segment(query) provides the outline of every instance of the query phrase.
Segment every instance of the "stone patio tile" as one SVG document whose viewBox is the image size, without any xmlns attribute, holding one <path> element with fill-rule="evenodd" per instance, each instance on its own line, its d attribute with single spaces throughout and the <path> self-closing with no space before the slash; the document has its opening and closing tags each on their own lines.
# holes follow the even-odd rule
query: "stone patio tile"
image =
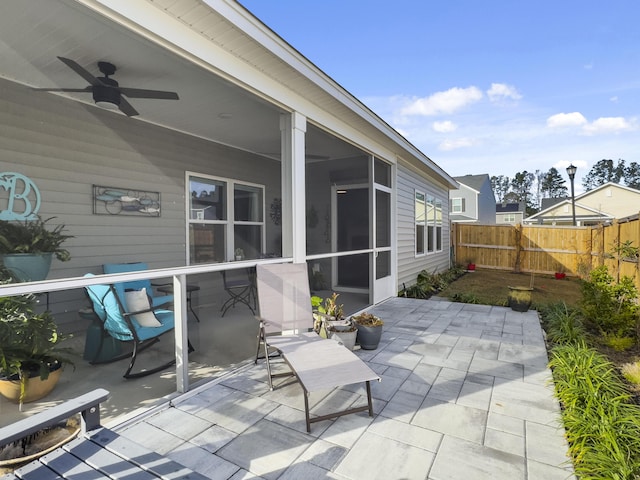
<svg viewBox="0 0 640 480">
<path fill-rule="evenodd" d="M 493 412 L 488 413 L 487 428 L 501 431 L 518 436 L 524 437 L 525 433 L 525 421 L 522 419 L 500 414 Z"/>
<path fill-rule="evenodd" d="M 506 453 L 472 442 L 449 436 L 445 436 L 436 457 L 429 475 L 429 480 L 459 480 L 463 479 L 476 480 L 525 480 L 526 478 L 524 458 L 519 456 Z"/>
<path fill-rule="evenodd" d="M 569 465 L 564 468 L 561 468 L 548 465 L 531 460 L 527 461 L 528 479 L 560 480 L 577 480 L 573 472 L 573 468 Z"/>
<path fill-rule="evenodd" d="M 492 389 L 492 385 L 477 383 L 469 381 L 465 381 L 463 384 L 457 399 L 456 403 L 462 405 L 476 408 L 484 410 L 488 410 L 491 401 Z"/>
<path fill-rule="evenodd" d="M 484 445 L 491 448 L 523 457 L 525 456 L 525 442 L 524 437 L 498 430 L 487 428 L 485 434 Z"/>
<path fill-rule="evenodd" d="M 147 423 L 155 426 L 176 436 L 188 441 L 194 436 L 202 432 L 211 427 L 212 423 L 200 417 L 188 413 L 176 408 L 169 408 L 161 412 L 148 418 Z"/>
<path fill-rule="evenodd" d="M 254 474 L 243 469 L 241 469 L 233 475 L 233 476 L 228 479 L 231 480 L 260 480 L 264 477 L 260 477 Z"/>
<path fill-rule="evenodd" d="M 189 413 L 193 413 L 217 401 L 227 395 L 231 394 L 234 390 L 223 386 L 219 384 L 216 384 L 195 394 L 184 399 L 177 399 L 174 403 L 176 408 Z"/>
<path fill-rule="evenodd" d="M 381 382 L 376 382 L 378 381 L 371 382 L 371 386 L 372 396 L 374 399 L 378 399 L 386 401 L 390 400 L 404 382 L 404 379 L 396 377 L 391 377 L 385 374 L 381 376 Z M 365 391 L 363 388 L 363 394 Z"/>
<path fill-rule="evenodd" d="M 431 384 L 421 381 L 422 382 L 407 380 L 400 386 L 400 390 L 404 392 L 410 393 L 424 397 L 426 396 L 431 387 Z"/>
<path fill-rule="evenodd" d="M 413 369 L 411 375 L 406 379 L 413 382 L 424 383 L 428 385 L 432 385 L 435 381 L 439 374 L 442 367 L 423 363 L 421 363 Z"/>
<path fill-rule="evenodd" d="M 386 405 L 379 415 L 389 418 L 392 418 L 398 421 L 409 423 L 411 422 L 415 414 L 420 407 L 424 399 L 424 395 L 417 395 L 413 393 L 403 391 L 399 391 Z"/>
<path fill-rule="evenodd" d="M 294 464 L 285 471 L 279 478 L 279 480 L 311 480 L 334 479 L 340 478 L 331 472 L 313 464 L 301 462 Z"/>
<path fill-rule="evenodd" d="M 487 413 L 481 410 L 435 399 L 427 397 L 413 419 L 412 424 L 421 427 L 457 437 L 481 444 L 484 437 Z"/>
<path fill-rule="evenodd" d="M 195 415 L 236 433 L 240 433 L 250 427 L 276 408 L 279 404 L 241 392 L 235 392 L 212 404 L 209 408 L 198 411 Z"/>
<path fill-rule="evenodd" d="M 532 367 L 536 367 L 540 369 L 545 369 L 548 362 L 547 352 L 545 347 L 540 347 L 528 345 L 516 345 L 503 343 L 500 347 L 498 358 L 498 360 L 512 363 L 516 363 Z"/>
<path fill-rule="evenodd" d="M 168 453 L 168 457 L 177 462 L 184 465 L 188 460 L 189 468 L 203 475 L 212 480 L 225 480 L 232 476 L 239 470 L 238 466 L 219 457 L 202 448 L 196 446 L 190 443 L 185 443 Z"/>
<path fill-rule="evenodd" d="M 336 469 L 336 473 L 352 479 L 425 479 L 435 456 L 433 453 L 395 440 L 379 436 L 370 432 L 366 432 L 351 449 L 344 459 Z"/>
<path fill-rule="evenodd" d="M 351 448 L 356 441 L 365 431 L 371 423 L 374 420 L 365 413 L 360 413 L 341 417 L 334 421 L 332 425 L 320 435 L 321 439 L 334 444 L 347 448 Z"/>
<path fill-rule="evenodd" d="M 261 420 L 252 426 L 245 432 L 219 450 L 217 455 L 234 464 L 244 469 L 267 479 L 276 479 L 306 450 L 314 438 L 266 420 Z"/>
<path fill-rule="evenodd" d="M 318 439 L 299 457 L 298 462 L 307 462 L 327 470 L 333 470 L 345 455 L 348 449 L 321 439 Z"/>
<path fill-rule="evenodd" d="M 398 367 L 413 370 L 421 360 L 423 356 L 410 352 L 396 352 L 384 350 L 375 356 L 373 361 L 376 363 L 382 364 L 393 367 Z"/>
<path fill-rule="evenodd" d="M 438 364 L 446 359 L 449 355 L 453 347 L 446 345 L 434 344 L 428 343 L 415 342 L 407 349 L 412 352 L 425 357 L 424 362 L 430 363 L 435 362 Z"/>
<path fill-rule="evenodd" d="M 493 376 L 511 380 L 523 380 L 524 369 L 522 365 L 518 364 L 489 359 L 478 356 L 475 356 L 469 367 L 470 372 Z"/>
<path fill-rule="evenodd" d="M 525 422 L 526 438 L 526 446 L 528 459 L 553 466 L 559 467 L 564 466 L 569 459 L 567 456 L 568 447 L 564 435 L 564 429 L 556 425 L 552 426 L 538 424 L 534 422 Z"/>
<path fill-rule="evenodd" d="M 211 426 L 211 427 L 190 439 L 189 442 L 207 450 L 212 453 L 214 453 L 219 449 L 235 438 L 237 434 L 216 425 Z"/>
<path fill-rule="evenodd" d="M 118 432 L 121 435 L 134 441 L 148 449 L 163 455 L 176 448 L 186 441 L 161 429 L 145 422 L 140 422 L 128 428 Z"/>
<path fill-rule="evenodd" d="M 542 385 L 536 385 L 523 382 L 507 382 L 501 383 L 497 380 L 493 390 L 492 404 L 489 411 L 542 424 L 556 426 L 558 421 L 560 413 L 558 402 L 553 396 L 551 387 Z"/>
<path fill-rule="evenodd" d="M 432 452 L 436 452 L 442 440 L 443 434 L 424 428 L 400 422 L 394 419 L 379 417 L 371 424 L 367 431 L 399 442 L 404 443 Z"/>
</svg>

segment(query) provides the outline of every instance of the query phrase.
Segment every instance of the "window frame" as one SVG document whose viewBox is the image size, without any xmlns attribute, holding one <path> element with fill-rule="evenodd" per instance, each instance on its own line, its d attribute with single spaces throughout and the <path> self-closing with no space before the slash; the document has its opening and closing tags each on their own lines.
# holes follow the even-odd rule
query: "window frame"
<svg viewBox="0 0 640 480">
<path fill-rule="evenodd" d="M 426 193 L 416 189 L 413 196 L 414 204 L 414 245 L 415 243 L 414 254 L 415 257 L 421 257 L 426 255 Z M 418 209 L 420 203 L 422 206 L 422 215 L 420 215 Z M 420 242 L 420 235 L 422 240 Z M 421 216 L 422 220 L 419 220 Z M 421 235 L 418 232 L 421 231 Z"/>
<path fill-rule="evenodd" d="M 260 226 L 258 253 L 264 252 L 266 243 L 266 213 L 265 208 L 266 189 L 265 185 L 233 178 L 216 176 L 192 171 L 185 171 L 185 177 L 186 193 L 185 197 L 186 219 L 186 265 L 198 264 L 191 257 L 191 225 L 224 225 L 224 259 L 216 263 L 224 263 L 235 260 L 236 241 L 235 226 Z M 192 204 L 191 183 L 194 179 L 208 180 L 224 184 L 225 192 L 222 200 L 225 214 L 223 219 L 216 219 L 192 218 L 191 211 Z M 257 221 L 235 219 L 235 195 L 237 186 L 243 186 L 258 190 L 261 196 L 259 209 L 260 210 Z"/>
</svg>

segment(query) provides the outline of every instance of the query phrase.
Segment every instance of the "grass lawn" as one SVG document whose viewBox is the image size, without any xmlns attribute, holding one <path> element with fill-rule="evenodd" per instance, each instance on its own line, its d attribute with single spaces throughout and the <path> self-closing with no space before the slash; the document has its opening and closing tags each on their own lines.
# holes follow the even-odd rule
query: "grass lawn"
<svg viewBox="0 0 640 480">
<path fill-rule="evenodd" d="M 473 272 L 469 272 L 460 277 L 437 295 L 441 297 L 449 298 L 456 294 L 464 295 L 468 298 L 473 296 L 476 303 L 496 305 L 507 305 L 508 287 L 512 286 L 530 287 L 533 280 L 532 309 L 537 306 L 563 302 L 570 306 L 576 306 L 581 297 L 580 288 L 580 281 L 576 278 L 568 278 L 558 280 L 552 275 L 540 275 L 520 274 L 502 270 L 484 269 L 478 269 Z"/>
</svg>

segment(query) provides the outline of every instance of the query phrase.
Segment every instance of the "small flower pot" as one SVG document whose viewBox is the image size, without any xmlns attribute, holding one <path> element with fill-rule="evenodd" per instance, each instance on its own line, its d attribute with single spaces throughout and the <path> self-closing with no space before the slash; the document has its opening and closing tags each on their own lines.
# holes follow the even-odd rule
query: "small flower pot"
<svg viewBox="0 0 640 480">
<path fill-rule="evenodd" d="M 566 276 L 567 275 L 563 272 L 556 272 L 555 274 L 555 278 L 559 280 L 562 279 L 564 279 Z"/>
<path fill-rule="evenodd" d="M 475 271 L 476 267 L 475 263 L 469 263 L 467 266 L 467 271 Z"/>
</svg>

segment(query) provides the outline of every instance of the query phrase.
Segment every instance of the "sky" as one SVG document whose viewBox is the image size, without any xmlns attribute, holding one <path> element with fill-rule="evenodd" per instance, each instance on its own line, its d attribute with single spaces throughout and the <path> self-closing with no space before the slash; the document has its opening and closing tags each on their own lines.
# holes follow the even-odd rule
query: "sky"
<svg viewBox="0 0 640 480">
<path fill-rule="evenodd" d="M 450 175 L 483 174 L 513 176 L 516 172 L 556 169 L 568 180 L 565 168 L 571 163 L 578 167 L 575 191 L 581 191 L 582 178 L 600 159 L 624 159 L 627 164 L 640 161 L 640 1 L 634 0 L 309 0 L 240 0 L 241 4 L 330 77 L 386 121 Z"/>
</svg>

